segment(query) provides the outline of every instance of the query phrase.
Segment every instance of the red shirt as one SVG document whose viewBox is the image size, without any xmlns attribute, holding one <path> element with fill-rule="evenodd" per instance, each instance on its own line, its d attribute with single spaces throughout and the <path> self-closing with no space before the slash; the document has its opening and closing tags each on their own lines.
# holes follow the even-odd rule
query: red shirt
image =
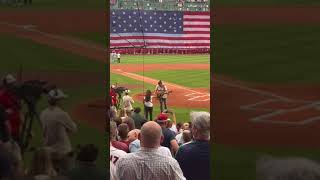
<svg viewBox="0 0 320 180">
<path fill-rule="evenodd" d="M 20 124 L 21 124 L 20 109 L 20 102 L 18 97 L 14 94 L 4 89 L 1 89 L 0 92 L 0 104 L 4 106 L 4 107 L 7 111 L 9 110 L 12 112 L 8 113 L 8 118 L 10 126 L 11 135 L 16 137 L 19 136 Z"/>
<path fill-rule="evenodd" d="M 128 141 L 120 140 L 120 142 L 124 143 L 129 147 L 130 142 Z"/>
<path fill-rule="evenodd" d="M 118 141 L 112 141 L 111 144 L 112 142 L 112 146 L 116 148 L 124 151 L 128 153 L 129 152 L 129 148 L 128 145 L 125 144 L 125 143 Z"/>
<path fill-rule="evenodd" d="M 117 95 L 114 89 L 111 88 L 110 90 L 110 94 L 112 102 L 112 105 L 115 106 L 116 106 L 117 102 L 117 98 L 116 100 Z"/>
</svg>

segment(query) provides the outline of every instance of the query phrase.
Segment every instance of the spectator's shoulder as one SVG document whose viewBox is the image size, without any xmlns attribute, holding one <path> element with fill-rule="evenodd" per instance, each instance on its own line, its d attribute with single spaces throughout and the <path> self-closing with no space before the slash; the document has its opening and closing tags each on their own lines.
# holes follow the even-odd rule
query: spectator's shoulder
<svg viewBox="0 0 320 180">
<path fill-rule="evenodd" d="M 184 144 L 179 147 L 179 151 L 181 152 L 185 152 L 191 150 L 193 146 L 193 142 L 188 142 Z"/>
<path fill-rule="evenodd" d="M 132 162 L 134 158 L 134 153 L 127 153 L 123 155 L 124 156 L 120 158 L 117 163 L 117 167 L 118 165 L 121 166 L 127 166 L 131 163 L 129 162 Z"/>
</svg>

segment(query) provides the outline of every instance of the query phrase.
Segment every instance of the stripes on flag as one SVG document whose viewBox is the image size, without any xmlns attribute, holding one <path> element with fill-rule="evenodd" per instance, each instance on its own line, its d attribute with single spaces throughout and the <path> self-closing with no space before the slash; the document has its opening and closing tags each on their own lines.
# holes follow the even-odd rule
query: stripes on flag
<svg viewBox="0 0 320 180">
<path fill-rule="evenodd" d="M 111 16 L 111 22 L 113 22 L 111 29 L 110 44 L 112 48 L 119 47 L 139 47 L 143 46 L 146 48 L 173 48 L 177 49 L 196 48 L 210 48 L 210 12 L 189 12 L 147 11 L 135 12 L 136 10 L 115 10 L 121 12 L 112 12 L 113 16 Z M 134 19 L 136 14 L 139 13 L 138 19 Z M 135 22 L 134 26 L 130 23 L 131 21 Z M 178 28 L 180 23 L 182 27 Z M 174 27 L 175 31 L 171 31 Z M 116 16 L 117 14 L 122 17 Z"/>
</svg>

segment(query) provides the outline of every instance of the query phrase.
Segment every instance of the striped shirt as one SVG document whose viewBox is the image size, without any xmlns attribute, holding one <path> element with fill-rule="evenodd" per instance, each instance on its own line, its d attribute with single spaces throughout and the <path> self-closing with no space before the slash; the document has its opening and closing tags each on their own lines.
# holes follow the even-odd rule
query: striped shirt
<svg viewBox="0 0 320 180">
<path fill-rule="evenodd" d="M 151 180 L 186 180 L 178 163 L 175 159 L 169 156 L 165 155 L 157 148 L 147 148 L 141 147 L 140 151 L 134 153 L 130 153 L 125 156 L 119 160 L 116 168 L 117 170 L 117 176 L 119 180 Z"/>
</svg>

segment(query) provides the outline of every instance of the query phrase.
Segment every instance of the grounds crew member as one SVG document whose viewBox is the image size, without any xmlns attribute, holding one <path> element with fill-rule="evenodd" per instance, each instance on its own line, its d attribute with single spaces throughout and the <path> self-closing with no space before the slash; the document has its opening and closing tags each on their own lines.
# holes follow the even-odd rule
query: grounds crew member
<svg viewBox="0 0 320 180">
<path fill-rule="evenodd" d="M 62 104 L 63 100 L 67 97 L 62 90 L 58 89 L 51 89 L 48 94 L 48 102 L 49 106 L 41 112 L 40 117 L 41 122 L 43 131 L 44 139 L 44 145 L 49 147 L 56 153 L 62 155 L 60 156 L 66 155 L 72 151 L 71 143 L 69 138 L 69 134 L 77 132 L 77 126 L 71 118 L 67 112 L 62 109 Z"/>
</svg>

